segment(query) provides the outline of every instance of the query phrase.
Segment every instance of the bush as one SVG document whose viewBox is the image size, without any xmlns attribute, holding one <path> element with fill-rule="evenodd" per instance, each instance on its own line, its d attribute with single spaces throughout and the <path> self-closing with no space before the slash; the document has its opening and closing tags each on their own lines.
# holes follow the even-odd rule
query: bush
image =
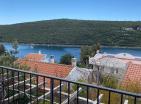
<svg viewBox="0 0 141 104">
<path fill-rule="evenodd" d="M 4 53 L 5 53 L 5 48 L 3 44 L 0 44 L 0 55 Z"/>
<path fill-rule="evenodd" d="M 114 76 L 110 75 L 107 75 L 103 77 L 102 84 L 103 86 L 113 88 L 117 88 L 118 86 L 118 81 Z"/>
<path fill-rule="evenodd" d="M 69 65 L 71 64 L 71 59 L 74 57 L 70 54 L 66 54 L 62 56 L 60 60 L 60 64 L 64 64 Z"/>
</svg>

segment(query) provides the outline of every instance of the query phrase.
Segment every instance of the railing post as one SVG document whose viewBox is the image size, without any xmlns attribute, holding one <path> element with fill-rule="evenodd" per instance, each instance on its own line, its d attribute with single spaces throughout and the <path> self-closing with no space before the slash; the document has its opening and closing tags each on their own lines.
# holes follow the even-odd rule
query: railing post
<svg viewBox="0 0 141 104">
<path fill-rule="evenodd" d="M 37 104 L 38 104 L 38 76 L 36 76 L 36 85 L 37 83 L 36 87 L 37 85 L 36 90 L 36 94 Z"/>
<path fill-rule="evenodd" d="M 54 79 L 52 77 L 50 80 L 50 104 L 53 104 L 54 99 L 53 92 L 54 94 L 53 88 L 54 90 Z"/>
<path fill-rule="evenodd" d="M 13 94 L 12 93 L 13 97 L 13 103 L 15 100 L 14 96 L 15 94 L 15 86 L 14 88 L 15 81 L 14 76 L 15 74 L 13 70 L 12 73 L 12 78 L 13 90 L 12 88 L 13 92 L 12 90 Z"/>
<path fill-rule="evenodd" d="M 100 100 L 99 102 L 99 89 L 97 89 L 97 104 L 99 104 Z"/>
<path fill-rule="evenodd" d="M 121 103 L 119 104 L 122 104 L 123 100 L 123 93 L 121 96 Z"/>
<path fill-rule="evenodd" d="M 24 76 L 24 103 L 26 101 L 25 98 L 26 94 L 25 93 L 26 82 L 25 84 L 26 77 L 26 73 L 22 73 L 24 74 L 23 78 Z"/>
<path fill-rule="evenodd" d="M 8 80 L 9 76 L 9 72 L 7 68 L 7 90 L 8 102 L 9 104 L 9 78 Z M 19 88 L 19 87 L 18 86 L 18 88 Z"/>
<path fill-rule="evenodd" d="M 68 82 L 68 104 L 70 104 L 70 82 Z"/>
<path fill-rule="evenodd" d="M 30 73 L 30 102 L 31 104 L 32 100 L 31 94 L 32 92 L 31 88 L 32 80 L 31 81 L 32 75 Z"/>
<path fill-rule="evenodd" d="M 61 96 L 62 92 L 61 89 L 62 91 L 61 83 L 62 85 L 62 81 L 60 79 L 60 89 L 59 87 L 60 93 L 59 100 L 59 104 L 61 104 L 62 100 L 62 94 Z"/>
<path fill-rule="evenodd" d="M 4 95 L 5 90 L 4 85 L 4 72 L 3 68 L 1 68 L 0 77 L 0 103 L 3 103 L 4 101 L 5 93 Z"/>
<path fill-rule="evenodd" d="M 109 93 L 108 104 L 110 104 L 111 96 L 111 92 L 109 90 Z"/>
<path fill-rule="evenodd" d="M 134 104 L 136 104 L 136 95 L 134 99 Z"/>
<path fill-rule="evenodd" d="M 46 90 L 45 89 L 46 85 L 45 80 L 46 80 L 44 76 L 43 78 L 43 82 L 44 82 L 43 86 L 44 92 L 44 99 L 43 103 L 45 104 L 45 96 Z"/>
<path fill-rule="evenodd" d="M 87 85 L 87 104 L 89 103 L 89 87 Z"/>
<path fill-rule="evenodd" d="M 18 95 L 19 93 L 18 97 L 20 100 L 20 86 L 19 84 L 20 80 L 20 76 L 19 78 L 20 74 L 18 71 L 18 92 L 19 90 Z"/>
<path fill-rule="evenodd" d="M 79 104 L 79 84 L 77 84 L 77 104 Z"/>
</svg>

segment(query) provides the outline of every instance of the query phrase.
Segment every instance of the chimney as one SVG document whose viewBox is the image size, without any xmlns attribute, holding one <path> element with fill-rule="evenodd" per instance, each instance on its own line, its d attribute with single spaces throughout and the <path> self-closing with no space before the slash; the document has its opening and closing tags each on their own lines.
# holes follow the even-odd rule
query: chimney
<svg viewBox="0 0 141 104">
<path fill-rule="evenodd" d="M 50 63 L 55 63 L 55 60 L 53 55 L 51 55 L 50 58 Z"/>
<path fill-rule="evenodd" d="M 75 67 L 77 66 L 77 59 L 76 58 L 72 58 L 71 63 L 72 61 L 72 66 Z"/>
<path fill-rule="evenodd" d="M 99 51 L 98 49 L 96 52 L 97 54 L 101 52 Z"/>
<path fill-rule="evenodd" d="M 42 54 L 40 49 L 38 52 L 38 54 Z"/>
</svg>

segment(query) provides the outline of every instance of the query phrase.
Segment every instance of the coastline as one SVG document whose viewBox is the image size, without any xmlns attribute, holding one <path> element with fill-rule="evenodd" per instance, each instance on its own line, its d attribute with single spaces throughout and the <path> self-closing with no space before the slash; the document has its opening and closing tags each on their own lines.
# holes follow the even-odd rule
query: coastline
<svg viewBox="0 0 141 104">
<path fill-rule="evenodd" d="M 73 47 L 71 48 L 75 47 L 73 48 L 79 48 L 83 45 L 67 45 L 63 44 L 65 45 L 59 44 L 46 44 L 32 43 L 20 43 L 18 44 L 25 45 L 38 46 L 38 45 L 43 46 L 48 46 L 61 47 Z M 2 44 L 11 44 L 11 42 L 0 42 Z"/>
<path fill-rule="evenodd" d="M 73 45 L 59 44 L 46 44 L 32 43 L 18 43 L 20 44 L 27 45 L 36 46 L 40 45 L 41 46 L 45 46 L 58 47 L 68 47 L 77 48 L 81 48 L 83 46 L 88 46 L 86 45 Z M 122 48 L 135 49 L 141 49 L 141 47 L 135 47 L 121 46 L 107 46 L 101 45 L 102 48 Z M 9 42 L 0 42 L 0 43 L 5 44 L 12 44 Z"/>
<path fill-rule="evenodd" d="M 124 48 L 133 49 L 141 49 L 141 47 L 134 47 L 122 46 L 100 46 L 103 48 L 121 48 L 126 49 Z"/>
</svg>

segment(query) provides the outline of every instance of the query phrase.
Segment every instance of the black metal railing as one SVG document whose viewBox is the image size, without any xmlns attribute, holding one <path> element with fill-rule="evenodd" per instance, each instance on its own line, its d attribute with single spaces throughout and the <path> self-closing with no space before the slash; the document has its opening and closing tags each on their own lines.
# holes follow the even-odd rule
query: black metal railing
<svg viewBox="0 0 141 104">
<path fill-rule="evenodd" d="M 99 103 L 108 104 L 141 104 L 141 96 L 140 94 L 132 93 L 120 90 L 117 90 L 109 88 L 98 86 L 91 84 L 82 83 L 78 82 L 70 81 L 65 79 L 54 77 L 48 76 L 50 75 L 45 75 L 27 71 L 12 68 L 2 67 L 1 65 L 0 70 L 0 104 L 101 104 Z"/>
</svg>

